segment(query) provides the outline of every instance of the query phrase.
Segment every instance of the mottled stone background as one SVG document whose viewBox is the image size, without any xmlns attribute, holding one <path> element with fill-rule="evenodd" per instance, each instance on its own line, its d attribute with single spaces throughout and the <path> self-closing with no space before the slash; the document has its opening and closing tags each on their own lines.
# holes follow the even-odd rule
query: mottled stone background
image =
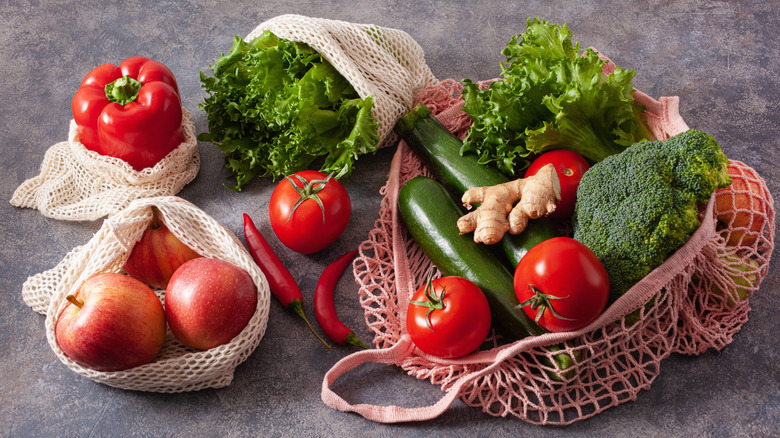
<svg viewBox="0 0 780 438">
<path fill-rule="evenodd" d="M 418 424 L 383 425 L 332 410 L 319 400 L 323 374 L 338 360 L 355 350 L 340 347 L 325 351 L 302 323 L 273 300 L 267 333 L 256 352 L 236 370 L 234 383 L 227 388 L 172 396 L 122 391 L 92 382 L 73 373 L 58 361 L 45 340 L 44 318 L 24 305 L 20 291 L 25 278 L 55 266 L 73 247 L 87 243 L 101 222 L 71 223 L 47 219 L 34 210 L 18 209 L 7 203 L 18 184 L 36 174 L 47 147 L 66 138 L 71 113 L 70 100 L 82 77 L 94 66 L 139 54 L 161 60 L 175 72 L 186 108 L 193 114 L 198 132 L 206 130 L 205 116 L 197 107 L 204 96 L 197 73 L 230 48 L 234 34 L 246 35 L 259 23 L 279 14 L 294 13 L 399 28 L 411 34 L 425 50 L 427 62 L 438 79 L 489 79 L 499 75 L 500 51 L 512 35 L 522 32 L 528 17 L 538 16 L 569 25 L 582 47 L 597 47 L 622 67 L 636 70 L 635 87 L 654 97 L 679 95 L 681 113 L 690 126 L 713 134 L 730 157 L 746 162 L 766 178 L 772 194 L 780 194 L 778 93 L 780 3 L 774 0 L 714 1 L 430 1 L 197 1 L 3 1 L 0 7 L 0 170 L 0 190 L 6 202 L 0 204 L 0 288 L 3 304 L 0 308 L 0 424 L 1 436 L 492 436 L 541 436 L 576 433 L 591 436 L 767 436 L 780 434 L 779 276 L 774 268 L 751 301 L 750 320 L 727 348 L 691 357 L 674 355 L 663 362 L 658 379 L 638 399 L 566 428 L 540 428 L 514 418 L 494 418 L 458 401 L 438 419 Z M 364 241 L 374 224 L 394 147 L 360 159 L 356 172 L 345 182 L 355 205 L 350 229 L 325 253 L 302 257 L 284 249 L 275 238 L 270 239 L 310 300 L 319 274 L 330 261 Z M 256 179 L 239 194 L 221 187 L 227 177 L 218 151 L 211 144 L 199 144 L 203 165 L 198 178 L 180 193 L 241 236 L 241 213 L 247 212 L 270 234 L 265 211 L 273 183 Z M 384 367 L 368 365 L 338 389 L 349 400 L 411 407 L 432 404 L 442 395 L 439 388 Z M 347 275 L 340 281 L 337 305 L 343 319 L 366 341 L 370 339 L 357 298 L 357 284 Z"/>
</svg>

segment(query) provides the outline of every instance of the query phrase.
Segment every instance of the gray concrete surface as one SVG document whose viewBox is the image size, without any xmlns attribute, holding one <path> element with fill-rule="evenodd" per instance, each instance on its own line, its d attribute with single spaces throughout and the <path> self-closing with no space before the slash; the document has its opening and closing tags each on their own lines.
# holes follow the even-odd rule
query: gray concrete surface
<svg viewBox="0 0 780 438">
<path fill-rule="evenodd" d="M 499 52 L 512 35 L 523 31 L 527 17 L 540 16 L 556 22 L 567 22 L 581 45 L 597 47 L 623 67 L 637 70 L 635 86 L 653 97 L 679 95 L 682 115 L 689 125 L 714 135 L 730 157 L 746 162 L 766 178 L 773 195 L 780 195 L 778 90 L 780 3 L 774 0 L 712 1 L 443 1 L 215 1 L 6 1 L 0 5 L 0 170 L 0 236 L 0 288 L 3 303 L 0 314 L 0 436 L 42 436 L 492 436 L 777 436 L 780 432 L 780 354 L 778 350 L 780 284 L 775 253 L 769 275 L 751 302 L 750 319 L 729 347 L 692 357 L 675 355 L 663 361 L 658 379 L 638 399 L 566 428 L 537 427 L 515 418 L 495 418 L 457 402 L 441 417 L 424 423 L 384 425 L 332 410 L 319 400 L 323 374 L 338 360 L 355 350 L 338 347 L 326 352 L 298 320 L 273 301 L 267 333 L 255 353 L 236 370 L 234 383 L 227 388 L 174 395 L 150 394 L 113 389 L 76 375 L 59 362 L 46 343 L 43 317 L 29 309 L 20 297 L 26 277 L 53 267 L 71 249 L 88 241 L 102 221 L 74 223 L 47 219 L 34 210 L 13 208 L 7 201 L 21 181 L 36 175 L 46 148 L 67 138 L 71 98 L 82 77 L 94 66 L 139 54 L 164 61 L 177 76 L 184 104 L 193 115 L 199 133 L 206 129 L 198 72 L 230 48 L 233 35 L 246 34 L 264 20 L 286 12 L 401 28 L 411 34 L 425 50 L 428 64 L 438 79 L 486 79 L 498 76 Z M 349 229 L 328 251 L 305 258 L 284 250 L 276 239 L 271 241 L 310 299 L 320 271 L 337 255 L 357 246 L 373 227 L 394 148 L 360 159 L 357 171 L 345 182 L 355 205 Z M 203 165 L 197 178 L 180 193 L 241 236 L 241 213 L 250 212 L 264 230 L 271 231 L 264 213 L 274 184 L 258 179 L 239 194 L 221 187 L 226 177 L 219 152 L 210 144 L 199 144 Z M 354 400 L 414 406 L 432 403 L 442 395 L 438 388 L 379 366 L 367 366 L 355 380 L 338 389 Z M 369 339 L 352 278 L 340 281 L 340 316 L 365 340 Z"/>
</svg>

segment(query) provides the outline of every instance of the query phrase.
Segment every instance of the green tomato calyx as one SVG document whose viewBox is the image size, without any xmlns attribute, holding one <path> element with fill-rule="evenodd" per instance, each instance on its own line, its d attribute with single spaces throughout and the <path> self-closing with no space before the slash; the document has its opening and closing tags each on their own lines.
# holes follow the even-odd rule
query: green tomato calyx
<svg viewBox="0 0 780 438">
<path fill-rule="evenodd" d="M 426 315 L 426 325 L 431 331 L 435 333 L 435 331 L 432 326 L 430 318 L 430 314 L 435 310 L 441 310 L 445 308 L 444 301 L 444 297 L 446 292 L 446 288 L 442 286 L 440 295 L 436 296 L 432 282 L 433 278 L 433 268 L 429 272 L 425 285 L 424 292 L 426 299 L 425 301 L 421 301 L 413 300 L 409 302 L 412 304 L 428 308 Z"/>
<path fill-rule="evenodd" d="M 551 300 L 567 299 L 570 296 L 560 297 L 554 295 L 546 294 L 541 291 L 535 286 L 533 284 L 529 284 L 528 286 L 533 295 L 517 307 L 522 308 L 530 305 L 532 310 L 537 310 L 535 322 L 539 323 L 541 317 L 544 312 L 549 309 L 553 316 L 561 320 L 573 321 L 576 319 L 567 318 L 560 315 L 553 308 Z"/>
<path fill-rule="evenodd" d="M 302 176 L 296 174 L 292 175 L 299 180 L 303 186 L 303 187 L 297 185 L 291 176 L 284 176 L 288 180 L 300 197 L 296 203 L 293 206 L 287 219 L 287 224 L 290 221 L 296 209 L 304 202 L 309 199 L 314 200 L 319 206 L 322 212 L 323 220 L 324 225 L 326 218 L 324 205 L 318 194 L 323 189 L 333 176 L 333 172 L 324 179 L 312 180 L 310 181 Z"/>
</svg>

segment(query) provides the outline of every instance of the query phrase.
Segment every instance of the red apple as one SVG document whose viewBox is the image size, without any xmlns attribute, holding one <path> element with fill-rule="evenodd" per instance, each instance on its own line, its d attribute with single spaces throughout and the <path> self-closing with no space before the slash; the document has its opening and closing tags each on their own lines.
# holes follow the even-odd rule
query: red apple
<svg viewBox="0 0 780 438">
<path fill-rule="evenodd" d="M 181 343 L 187 346 L 203 350 L 215 347 L 229 342 L 245 328 L 255 311 L 257 303 L 257 288 L 249 274 L 243 269 L 223 260 L 202 257 L 185 262 L 175 271 L 168 284 L 165 297 L 165 315 L 172 332 Z"/>
<path fill-rule="evenodd" d="M 186 261 L 199 257 L 197 253 L 180 241 L 159 219 L 159 211 L 153 206 L 153 218 L 151 224 L 144 232 L 141 239 L 135 244 L 129 257 L 125 264 L 124 268 L 127 273 L 152 287 L 156 289 L 165 289 L 174 271 Z"/>
<path fill-rule="evenodd" d="M 758 175 L 750 168 L 738 168 L 731 164 L 727 169 L 732 179 L 732 184 L 725 188 L 716 190 L 716 203 L 715 208 L 718 221 L 722 222 L 725 226 L 730 226 L 732 230 L 729 236 L 727 244 L 731 246 L 742 245 L 748 246 L 753 244 L 760 235 L 764 225 L 765 200 L 765 194 Z"/>
<path fill-rule="evenodd" d="M 159 352 L 164 342 L 166 329 L 163 306 L 159 299 L 149 287 L 134 278 L 116 273 L 101 273 L 88 278 L 74 294 L 67 297 L 69 302 L 58 316 L 55 328 L 55 336 L 59 346 L 67 356 L 82 366 L 99 371 L 118 371 L 142 365 L 151 362 Z"/>
</svg>

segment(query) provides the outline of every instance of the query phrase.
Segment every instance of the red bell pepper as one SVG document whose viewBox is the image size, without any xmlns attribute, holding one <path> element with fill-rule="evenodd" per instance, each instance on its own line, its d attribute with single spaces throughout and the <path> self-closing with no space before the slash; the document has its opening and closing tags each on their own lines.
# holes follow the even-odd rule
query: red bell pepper
<svg viewBox="0 0 780 438">
<path fill-rule="evenodd" d="M 153 166 L 179 145 L 183 141 L 182 126 L 182 109 L 177 85 L 173 73 L 162 63 L 140 56 L 125 59 L 119 66 L 107 64 L 96 67 L 86 75 L 72 101 L 72 109 L 81 143 L 88 149 L 104 155 L 122 159 L 136 170 Z"/>
</svg>

